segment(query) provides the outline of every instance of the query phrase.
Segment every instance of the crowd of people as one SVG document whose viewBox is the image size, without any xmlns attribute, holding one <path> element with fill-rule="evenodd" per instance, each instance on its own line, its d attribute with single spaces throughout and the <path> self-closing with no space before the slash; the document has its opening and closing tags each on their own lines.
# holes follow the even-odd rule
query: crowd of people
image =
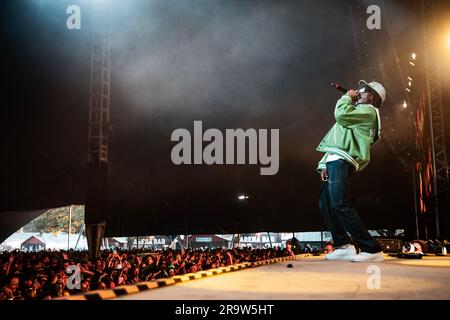
<svg viewBox="0 0 450 320">
<path fill-rule="evenodd" d="M 48 299 L 100 289 L 111 289 L 122 285 L 126 285 L 184 274 L 246 262 L 252 262 L 292 255 L 309 251 L 308 246 L 303 249 L 293 246 L 289 240 L 283 250 L 279 247 L 264 249 L 238 248 L 230 249 L 225 248 L 197 250 L 170 250 L 152 251 L 140 249 L 126 250 L 104 250 L 95 261 L 90 261 L 87 251 L 53 251 L 47 250 L 36 252 L 15 251 L 0 253 L 0 300 L 35 300 Z M 78 273 L 79 277 L 73 277 L 74 272 Z"/>
</svg>

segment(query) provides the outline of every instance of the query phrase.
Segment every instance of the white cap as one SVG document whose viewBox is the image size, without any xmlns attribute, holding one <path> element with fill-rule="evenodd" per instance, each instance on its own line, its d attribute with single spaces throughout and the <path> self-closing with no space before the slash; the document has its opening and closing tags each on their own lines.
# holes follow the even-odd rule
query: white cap
<svg viewBox="0 0 450 320">
<path fill-rule="evenodd" d="M 362 80 L 360 80 L 359 83 L 360 86 L 366 86 L 370 88 L 378 94 L 383 102 L 385 101 L 386 97 L 386 91 L 384 87 L 379 83 L 377 82 L 373 82 L 367 83 L 366 81 Z"/>
</svg>

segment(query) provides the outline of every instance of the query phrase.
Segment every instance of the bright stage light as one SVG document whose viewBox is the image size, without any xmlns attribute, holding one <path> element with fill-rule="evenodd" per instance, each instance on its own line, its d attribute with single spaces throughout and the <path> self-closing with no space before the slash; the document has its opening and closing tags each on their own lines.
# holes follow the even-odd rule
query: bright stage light
<svg viewBox="0 0 450 320">
<path fill-rule="evenodd" d="M 249 197 L 245 195 L 239 195 L 238 198 L 240 200 L 248 199 Z"/>
<path fill-rule="evenodd" d="M 411 56 L 414 61 L 416 58 L 416 54 L 414 53 L 412 53 Z"/>
<path fill-rule="evenodd" d="M 411 61 L 409 61 L 409 64 L 413 66 L 415 66 L 415 64 Z"/>
<path fill-rule="evenodd" d="M 405 108 L 406 110 L 407 106 L 408 106 L 406 101 L 403 101 L 403 105 L 402 103 L 403 108 Z"/>
<path fill-rule="evenodd" d="M 412 91 L 408 88 L 406 88 L 406 91 L 410 92 Z"/>
</svg>

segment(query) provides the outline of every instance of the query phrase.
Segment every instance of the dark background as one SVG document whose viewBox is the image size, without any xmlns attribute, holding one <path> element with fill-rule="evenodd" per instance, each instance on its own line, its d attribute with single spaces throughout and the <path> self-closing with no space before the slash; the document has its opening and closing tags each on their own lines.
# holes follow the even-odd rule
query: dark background
<svg viewBox="0 0 450 320">
<path fill-rule="evenodd" d="M 317 203 L 320 180 L 315 168 L 322 155 L 314 150 L 333 123 L 334 104 L 341 94 L 328 85 L 335 80 L 347 86 L 355 86 L 365 72 L 383 83 L 380 72 L 369 69 L 383 61 L 388 98 L 380 113 L 391 118 L 383 130 L 399 130 L 402 137 L 408 137 L 409 126 L 407 112 L 400 108 L 405 92 L 391 51 L 393 42 L 404 67 L 411 50 L 421 48 L 420 1 L 374 1 L 382 6 L 382 30 L 364 30 L 366 1 L 80 1 L 41 1 L 1 1 L 1 54 L 2 72 L 0 128 L 1 149 L 0 184 L 0 211 L 25 211 L 85 203 L 89 91 L 89 76 L 91 21 L 108 7 L 110 11 L 112 49 L 111 107 L 112 125 L 110 148 L 108 211 L 105 217 L 108 235 L 131 235 L 191 233 L 229 233 L 263 231 L 301 231 L 322 230 L 323 226 Z M 260 176 L 259 165 L 173 165 L 170 158 L 172 130 L 186 128 L 193 133 L 193 120 L 203 120 L 203 128 L 256 128 L 280 128 L 280 170 L 276 176 Z M 391 146 L 412 141 L 383 139 L 373 147 L 371 164 L 351 181 L 354 201 L 369 229 L 414 229 L 414 203 L 411 171 L 412 155 L 400 154 Z M 71 4 L 80 4 L 82 15 L 82 30 L 67 30 L 65 9 Z M 236 198 L 240 194 L 250 195 L 249 199 L 241 202 Z"/>
</svg>

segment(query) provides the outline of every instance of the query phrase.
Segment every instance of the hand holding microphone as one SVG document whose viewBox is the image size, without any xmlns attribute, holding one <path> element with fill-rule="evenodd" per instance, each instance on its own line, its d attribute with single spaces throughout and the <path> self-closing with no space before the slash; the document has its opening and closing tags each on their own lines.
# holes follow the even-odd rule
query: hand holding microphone
<svg viewBox="0 0 450 320">
<path fill-rule="evenodd" d="M 356 103 L 360 97 L 360 93 L 357 91 L 353 89 L 348 90 L 337 83 L 331 83 L 331 86 L 340 91 L 346 94 L 351 97 L 353 103 Z"/>
<path fill-rule="evenodd" d="M 359 100 L 360 96 L 359 92 L 355 91 L 354 89 L 350 89 L 346 94 L 351 97 L 353 103 L 355 103 Z"/>
</svg>

